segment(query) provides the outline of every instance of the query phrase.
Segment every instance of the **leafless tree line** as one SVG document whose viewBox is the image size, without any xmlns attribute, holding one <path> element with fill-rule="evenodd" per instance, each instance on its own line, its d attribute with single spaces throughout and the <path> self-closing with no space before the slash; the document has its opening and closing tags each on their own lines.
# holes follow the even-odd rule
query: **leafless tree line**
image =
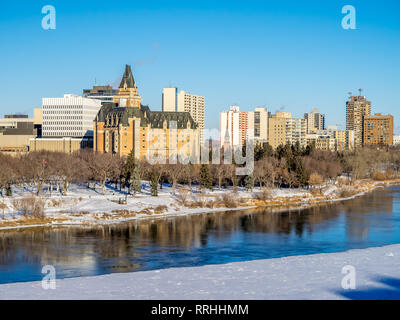
<svg viewBox="0 0 400 320">
<path fill-rule="evenodd" d="M 57 191 L 67 196 L 70 183 L 75 182 L 86 184 L 88 188 L 95 189 L 98 184 L 103 194 L 107 183 L 115 184 L 115 188 L 131 191 L 132 179 L 152 181 L 156 188 L 161 188 L 163 182 L 171 183 L 174 194 L 178 184 L 185 184 L 190 190 L 193 184 L 214 186 L 220 190 L 224 187 L 241 185 L 251 189 L 254 185 L 267 188 L 276 187 L 286 187 L 290 188 L 304 186 L 321 184 L 325 182 L 333 182 L 340 174 L 347 174 L 352 180 L 377 177 L 378 173 L 389 173 L 393 176 L 397 176 L 400 166 L 400 152 L 395 149 L 387 149 L 383 150 L 362 148 L 354 152 L 340 153 L 314 150 L 300 151 L 289 146 L 270 154 L 266 154 L 256 159 L 253 173 L 249 176 L 236 176 L 236 166 L 232 164 L 211 164 L 207 165 L 179 164 L 151 165 L 144 161 L 135 160 L 130 157 L 121 157 L 105 153 L 97 153 L 90 150 L 85 150 L 72 154 L 45 151 L 33 152 L 18 156 L 12 156 L 0 154 L 0 189 L 2 196 L 11 195 L 13 185 L 22 188 L 29 186 L 34 187 L 39 197 L 44 191 L 50 194 Z"/>
</svg>

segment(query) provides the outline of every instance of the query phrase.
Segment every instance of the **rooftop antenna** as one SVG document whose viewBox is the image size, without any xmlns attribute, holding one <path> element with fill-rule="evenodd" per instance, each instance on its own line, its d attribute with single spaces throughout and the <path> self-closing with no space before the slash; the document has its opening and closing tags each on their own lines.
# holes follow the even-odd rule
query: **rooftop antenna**
<svg viewBox="0 0 400 320">
<path fill-rule="evenodd" d="M 359 90 L 358 88 L 359 94 L 361 96 L 363 89 L 361 87 Z"/>
</svg>

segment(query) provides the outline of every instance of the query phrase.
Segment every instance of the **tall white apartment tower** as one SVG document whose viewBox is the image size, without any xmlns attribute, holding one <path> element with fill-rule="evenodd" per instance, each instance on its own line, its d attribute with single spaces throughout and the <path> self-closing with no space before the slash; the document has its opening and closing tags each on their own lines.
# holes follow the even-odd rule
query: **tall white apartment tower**
<svg viewBox="0 0 400 320">
<path fill-rule="evenodd" d="M 242 147 L 246 141 L 247 135 L 247 113 L 240 110 L 239 106 L 231 106 L 229 111 L 221 112 L 220 115 L 220 147 Z"/>
<path fill-rule="evenodd" d="M 174 87 L 163 88 L 162 101 L 162 112 L 189 112 L 193 120 L 195 121 L 199 128 L 200 140 L 200 145 L 203 145 L 204 124 L 205 122 L 204 118 L 205 106 L 205 100 L 204 96 L 200 96 L 188 93 L 182 89 L 178 94 L 177 91 L 178 89 Z"/>
<path fill-rule="evenodd" d="M 248 130 L 253 134 L 254 140 L 261 143 L 265 143 L 268 142 L 268 122 L 269 114 L 266 109 L 267 108 L 255 108 L 255 110 L 250 112 L 248 112 Z"/>
<path fill-rule="evenodd" d="M 93 122 L 97 114 L 101 107 L 101 100 L 85 98 L 81 96 L 70 94 L 65 94 L 63 98 L 42 98 L 42 111 L 43 115 L 42 128 L 42 137 L 93 137 Z"/>
<path fill-rule="evenodd" d="M 163 88 L 162 99 L 162 111 L 165 112 L 176 112 L 177 110 L 177 89 L 178 88 L 174 87 Z"/>
</svg>

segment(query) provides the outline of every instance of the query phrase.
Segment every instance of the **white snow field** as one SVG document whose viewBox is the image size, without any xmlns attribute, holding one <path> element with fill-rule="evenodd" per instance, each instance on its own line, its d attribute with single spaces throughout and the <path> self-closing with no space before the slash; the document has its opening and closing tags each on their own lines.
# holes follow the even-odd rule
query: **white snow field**
<svg viewBox="0 0 400 320">
<path fill-rule="evenodd" d="M 210 265 L 199 267 L 175 268 L 152 271 L 113 274 L 100 276 L 63 279 L 56 280 L 56 289 L 43 289 L 41 282 L 16 283 L 0 285 L 0 299 L 164 299 L 168 300 L 173 299 L 183 300 L 190 299 L 400 299 L 400 245 L 391 245 L 387 246 L 355 250 L 344 252 L 298 256 L 215 265 Z M 355 267 L 355 289 L 342 289 L 342 279 L 348 275 L 342 273 L 342 268 L 348 265 Z"/>
</svg>

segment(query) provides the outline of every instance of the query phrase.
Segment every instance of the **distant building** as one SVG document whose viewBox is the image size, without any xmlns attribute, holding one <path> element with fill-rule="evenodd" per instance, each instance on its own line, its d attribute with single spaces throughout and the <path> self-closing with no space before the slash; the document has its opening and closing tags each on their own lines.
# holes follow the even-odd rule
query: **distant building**
<svg viewBox="0 0 400 320">
<path fill-rule="evenodd" d="M 306 129 L 307 133 L 312 133 L 316 131 L 314 130 L 325 130 L 325 114 L 323 114 L 319 113 L 317 108 L 315 108 L 312 112 L 303 114 L 306 121 Z"/>
<path fill-rule="evenodd" d="M 188 93 L 184 90 L 181 90 L 178 94 L 178 89 L 174 87 L 163 88 L 162 101 L 162 112 L 189 112 L 191 116 L 195 122 L 198 126 L 200 135 L 200 144 L 203 145 L 203 139 L 205 123 L 205 97 Z"/>
<path fill-rule="evenodd" d="M 354 150 L 355 146 L 355 134 L 353 130 L 333 130 L 332 132 L 335 139 L 335 147 L 336 151 L 342 152 L 345 151 L 350 151 Z"/>
<path fill-rule="evenodd" d="M 170 87 L 166 88 L 163 88 L 162 99 L 162 111 L 165 112 L 177 112 L 177 88 L 175 87 Z"/>
<path fill-rule="evenodd" d="M 268 142 L 270 146 L 274 149 L 275 149 L 280 145 L 285 145 L 286 143 L 286 119 L 291 118 L 291 113 L 287 112 L 276 112 L 276 113 L 272 115 L 269 119 L 268 130 Z"/>
<path fill-rule="evenodd" d="M 302 118 L 286 118 L 286 144 L 293 145 L 294 145 L 299 142 L 300 147 L 305 147 L 306 145 L 306 137 L 305 139 L 306 131 L 306 120 Z"/>
<path fill-rule="evenodd" d="M 400 145 L 400 135 L 394 135 L 393 138 L 393 145 Z"/>
<path fill-rule="evenodd" d="M 68 153 L 72 153 L 80 150 L 86 148 L 93 148 L 93 139 L 89 138 L 77 138 L 66 137 L 62 138 L 33 138 L 29 139 L 29 151 L 47 151 Z"/>
<path fill-rule="evenodd" d="M 255 108 L 255 110 L 250 112 L 248 112 L 248 128 L 249 132 L 253 135 L 255 142 L 265 143 L 268 142 L 268 123 L 270 114 L 267 112 L 266 108 Z"/>
<path fill-rule="evenodd" d="M 220 147 L 232 147 L 234 148 L 241 147 L 245 144 L 247 136 L 247 113 L 240 110 L 240 106 L 231 106 L 229 111 L 221 112 L 220 115 Z"/>
<path fill-rule="evenodd" d="M 100 100 L 102 105 L 109 102 L 113 102 L 114 97 L 117 93 L 118 91 L 117 89 L 113 89 L 112 86 L 108 85 L 103 85 L 105 86 L 95 86 L 94 85 L 92 89 L 83 89 L 83 97 L 87 98 L 92 99 Z"/>
<path fill-rule="evenodd" d="M 66 137 L 71 137 L 75 138 L 82 137 L 93 137 L 93 122 L 101 106 L 101 100 L 84 98 L 84 97 L 71 94 L 66 94 L 61 98 L 42 98 L 43 119 L 42 136 L 45 138 L 53 138 L 57 137 L 61 138 Z"/>
<path fill-rule="evenodd" d="M 306 120 L 301 118 L 292 118 L 291 113 L 287 112 L 277 112 L 269 118 L 268 142 L 272 148 L 276 149 L 280 145 L 286 145 L 284 144 L 294 145 L 298 142 L 301 147 L 305 147 L 307 142 L 306 139 Z"/>
<path fill-rule="evenodd" d="M 363 146 L 363 131 L 364 117 L 371 115 L 371 102 L 366 100 L 366 96 L 351 96 L 349 101 L 346 102 L 346 130 L 350 130 L 354 131 L 355 139 L 355 148 Z"/>
<path fill-rule="evenodd" d="M 363 141 L 364 145 L 393 145 L 393 115 L 383 115 L 379 113 L 374 114 L 376 115 L 370 116 L 364 116 L 363 133 Z"/>
<path fill-rule="evenodd" d="M 29 151 L 29 139 L 37 137 L 40 133 L 41 129 L 40 108 L 34 108 L 34 118 L 29 118 L 28 115 L 14 114 L 16 115 L 5 115 L 5 117 L 0 120 L 0 152 L 9 153 L 11 154 Z"/>
</svg>

